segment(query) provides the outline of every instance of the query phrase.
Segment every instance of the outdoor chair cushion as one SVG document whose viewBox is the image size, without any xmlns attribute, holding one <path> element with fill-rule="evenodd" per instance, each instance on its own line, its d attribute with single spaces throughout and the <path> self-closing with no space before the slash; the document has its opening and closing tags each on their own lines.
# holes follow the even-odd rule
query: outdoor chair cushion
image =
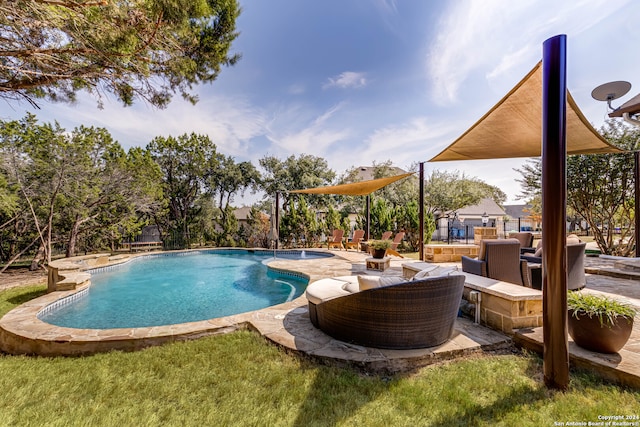
<svg viewBox="0 0 640 427">
<path fill-rule="evenodd" d="M 405 279 L 401 276 L 394 275 L 376 276 L 361 275 L 357 276 L 359 285 L 359 291 L 376 288 L 383 286 L 387 286 L 403 282 Z"/>
</svg>

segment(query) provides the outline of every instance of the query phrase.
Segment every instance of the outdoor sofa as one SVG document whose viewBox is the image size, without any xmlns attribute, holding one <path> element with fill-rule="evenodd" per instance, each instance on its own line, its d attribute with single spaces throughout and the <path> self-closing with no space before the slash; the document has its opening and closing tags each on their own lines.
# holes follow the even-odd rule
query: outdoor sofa
<svg viewBox="0 0 640 427">
<path fill-rule="evenodd" d="M 374 276 L 364 277 L 347 276 L 320 280 L 309 285 L 306 294 L 309 304 L 309 313 L 312 324 L 327 334 L 339 340 L 369 347 L 393 349 L 411 349 L 437 346 L 447 341 L 451 337 L 462 298 L 465 276 L 449 269 L 441 269 L 441 275 L 431 276 L 425 274 L 417 275 L 420 279 L 408 281 L 400 276 Z M 379 281 L 371 287 L 366 282 Z"/>
</svg>

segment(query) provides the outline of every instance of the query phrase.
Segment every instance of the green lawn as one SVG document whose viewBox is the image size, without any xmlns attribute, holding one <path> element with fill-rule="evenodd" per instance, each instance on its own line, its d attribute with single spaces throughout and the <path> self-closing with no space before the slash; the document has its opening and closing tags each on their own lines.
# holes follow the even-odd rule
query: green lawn
<svg viewBox="0 0 640 427">
<path fill-rule="evenodd" d="M 226 335 L 167 345 L 133 353 L 116 352 L 80 358 L 52 358 L 0 355 L 0 425 L 5 426 L 160 426 L 430 426 L 553 426 L 555 422 L 595 422 L 603 415 L 640 416 L 640 393 L 605 383 L 585 372 L 572 372 L 569 392 L 548 391 L 541 382 L 541 360 L 534 355 L 516 353 L 478 357 L 423 368 L 410 374 L 387 377 L 368 374 L 349 369 L 327 366 L 279 349 L 255 332 L 241 331 Z M 0 316 L 23 301 L 44 292 L 44 286 L 0 291 Z"/>
</svg>

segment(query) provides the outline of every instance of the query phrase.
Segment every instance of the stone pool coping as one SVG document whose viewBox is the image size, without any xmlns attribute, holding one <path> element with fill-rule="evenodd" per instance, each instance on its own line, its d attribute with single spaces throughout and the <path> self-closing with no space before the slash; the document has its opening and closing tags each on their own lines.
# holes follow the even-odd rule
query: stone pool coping
<svg viewBox="0 0 640 427">
<path fill-rule="evenodd" d="M 38 314 L 53 304 L 61 303 L 88 290 L 90 283 L 84 270 L 120 264 L 141 256 L 149 256 L 150 254 L 111 257 L 106 262 L 104 257 L 90 259 L 102 259 L 98 264 L 86 265 L 86 259 L 81 257 L 81 268 L 75 268 L 73 260 L 65 259 L 61 264 L 67 272 L 73 270 L 82 280 L 77 281 L 72 289 L 54 291 L 25 303 L 15 308 L 0 319 L 0 350 L 10 354 L 33 354 L 45 356 L 69 356 L 93 354 L 115 350 L 132 351 L 169 342 L 189 340 L 206 336 L 227 333 L 235 330 L 249 328 L 260 329 L 253 324 L 274 316 L 283 315 L 294 308 L 306 305 L 306 298 L 302 296 L 292 301 L 255 311 L 230 316 L 194 322 L 150 327 L 104 329 L 82 329 L 61 327 L 44 322 L 38 318 Z M 350 274 L 351 263 L 345 259 L 334 257 L 329 258 L 293 260 L 274 260 L 268 264 L 268 268 L 285 274 L 290 273 L 307 277 L 312 281 L 338 271 L 341 275 Z M 270 315 L 273 311 L 278 314 Z"/>
</svg>

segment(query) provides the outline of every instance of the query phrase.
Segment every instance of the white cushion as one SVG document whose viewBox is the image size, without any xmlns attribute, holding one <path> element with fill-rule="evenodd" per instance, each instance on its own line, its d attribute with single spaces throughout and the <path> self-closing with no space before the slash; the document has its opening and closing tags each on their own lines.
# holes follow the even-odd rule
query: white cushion
<svg viewBox="0 0 640 427">
<path fill-rule="evenodd" d="M 441 267 L 432 274 L 431 273 L 430 277 L 438 277 L 447 276 L 453 273 L 456 273 L 458 270 L 456 266 L 452 266 L 454 267 Z"/>
<path fill-rule="evenodd" d="M 384 276 L 380 276 L 380 286 L 387 286 L 394 285 L 400 283 L 406 282 L 407 281 L 403 276 L 395 275 L 388 275 Z"/>
<path fill-rule="evenodd" d="M 447 267 L 443 266 L 437 266 L 427 271 L 422 271 L 414 276 L 411 280 L 419 280 L 424 279 L 428 277 L 434 277 L 445 276 L 458 271 L 458 267 L 456 266 Z M 420 273 L 424 273 L 419 276 Z"/>
<path fill-rule="evenodd" d="M 342 289 L 346 291 L 351 293 L 355 293 L 359 291 L 360 290 L 359 286 L 359 282 L 357 277 L 354 277 L 355 280 L 346 282 L 345 283 L 342 287 Z"/>
<path fill-rule="evenodd" d="M 342 288 L 346 281 L 329 278 L 326 279 L 322 279 L 312 283 L 306 288 L 306 297 L 309 302 L 316 304 L 338 297 L 351 294 Z"/>
<path fill-rule="evenodd" d="M 359 289 L 361 291 L 369 289 L 373 289 L 382 286 L 380 283 L 380 276 L 370 276 L 362 275 L 358 277 Z"/>
<path fill-rule="evenodd" d="M 441 267 L 437 266 L 431 266 L 422 270 L 415 274 L 412 278 L 414 280 L 418 280 L 429 276 L 431 272 Z"/>
</svg>

